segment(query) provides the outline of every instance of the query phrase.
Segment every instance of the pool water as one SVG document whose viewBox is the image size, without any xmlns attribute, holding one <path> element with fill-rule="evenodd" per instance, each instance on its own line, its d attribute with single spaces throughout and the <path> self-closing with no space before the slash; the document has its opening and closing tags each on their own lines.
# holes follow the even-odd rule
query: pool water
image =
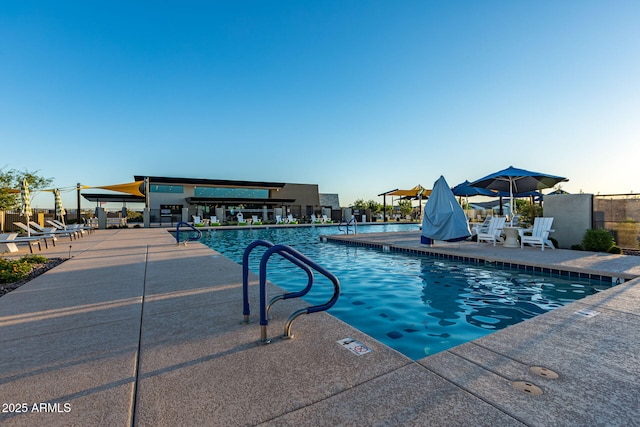
<svg viewBox="0 0 640 427">
<path fill-rule="evenodd" d="M 341 283 L 341 296 L 329 313 L 415 360 L 477 338 L 609 288 L 612 284 L 585 279 L 569 279 L 537 275 L 516 270 L 508 270 L 421 255 L 386 252 L 373 248 L 321 242 L 319 236 L 340 233 L 337 227 L 300 227 L 257 229 L 217 230 L 203 235 L 202 242 L 236 262 L 241 263 L 244 250 L 251 241 L 262 239 L 278 244 L 290 245 L 336 275 Z M 307 284 L 307 275 L 299 268 L 278 256 L 272 256 L 268 264 L 267 279 L 289 291 L 299 290 Z M 327 301 L 333 293 L 333 285 L 321 275 L 316 274 L 314 288 L 304 299 L 311 304 L 319 304 Z M 414 223 L 358 226 L 358 233 L 373 232 L 419 230 Z M 260 258 L 265 249 L 259 247 L 254 250 L 250 259 L 250 269 L 258 273 Z M 252 316 L 258 317 L 257 307 L 252 307 Z"/>
</svg>

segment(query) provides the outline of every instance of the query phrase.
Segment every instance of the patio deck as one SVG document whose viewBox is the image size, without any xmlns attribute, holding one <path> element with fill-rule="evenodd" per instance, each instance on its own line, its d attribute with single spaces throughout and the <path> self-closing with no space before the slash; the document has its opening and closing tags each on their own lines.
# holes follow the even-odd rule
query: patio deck
<svg viewBox="0 0 640 427">
<path fill-rule="evenodd" d="M 74 257 L 0 299 L 0 425 L 49 425 L 169 426 L 180 425 L 524 425 L 637 425 L 640 414 L 637 402 L 640 397 L 640 307 L 640 279 L 634 279 L 578 302 L 419 361 L 413 361 L 324 312 L 302 317 L 293 324 L 294 340 L 275 339 L 271 345 L 257 345 L 259 324 L 241 324 L 241 267 L 198 242 L 179 247 L 164 229 L 101 230 L 74 242 L 43 251 L 44 256 Z M 473 244 L 439 244 L 427 250 L 532 265 L 547 266 L 626 278 L 640 276 L 640 257 L 544 250 L 477 246 Z M 415 232 L 339 237 L 365 244 L 382 244 L 420 251 Z M 268 335 L 279 336 L 287 316 L 302 303 L 288 300 L 275 305 Z M 374 350 L 359 357 L 336 343 L 350 336 Z M 257 308 L 257 277 L 251 276 L 251 305 Z M 527 392 L 515 388 L 522 381 Z"/>
</svg>

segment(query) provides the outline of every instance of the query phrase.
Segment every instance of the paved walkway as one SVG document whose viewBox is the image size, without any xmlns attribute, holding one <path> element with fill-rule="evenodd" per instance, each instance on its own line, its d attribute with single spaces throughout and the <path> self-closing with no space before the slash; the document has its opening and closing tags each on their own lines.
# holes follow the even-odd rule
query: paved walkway
<svg viewBox="0 0 640 427">
<path fill-rule="evenodd" d="M 301 301 L 282 301 L 274 306 L 268 334 L 275 337 L 271 345 L 257 345 L 259 324 L 241 324 L 241 267 L 198 243 L 178 247 L 167 231 L 159 229 L 102 230 L 70 244 L 73 258 L 0 299 L 0 425 L 92 426 L 259 425 L 432 425 L 543 426 L 554 425 L 639 425 L 640 363 L 640 278 L 554 311 L 419 361 L 413 361 L 325 313 L 302 316 L 293 325 L 294 340 L 277 339 L 289 314 L 301 306 Z M 487 255 L 510 259 L 514 257 L 544 265 L 555 261 L 564 268 L 588 268 L 618 276 L 639 274 L 640 258 L 568 252 L 456 246 L 433 248 L 449 252 L 481 250 Z M 373 352 L 358 357 L 336 342 L 349 336 L 372 348 Z M 68 256 L 69 243 L 42 252 L 48 256 Z M 397 235 L 395 240 L 387 235 L 385 244 L 410 244 L 411 235 Z M 257 308 L 256 277 L 251 278 L 251 303 Z"/>
</svg>

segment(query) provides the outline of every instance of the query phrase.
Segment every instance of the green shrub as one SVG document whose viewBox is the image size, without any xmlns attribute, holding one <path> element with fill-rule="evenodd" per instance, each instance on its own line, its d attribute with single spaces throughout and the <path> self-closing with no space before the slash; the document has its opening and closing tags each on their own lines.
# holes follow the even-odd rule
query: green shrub
<svg viewBox="0 0 640 427">
<path fill-rule="evenodd" d="M 618 246 L 613 245 L 615 246 L 610 247 L 607 252 L 611 254 L 620 254 L 622 253 L 622 249 Z"/>
<path fill-rule="evenodd" d="M 45 257 L 39 256 L 29 255 L 17 260 L 0 259 L 0 283 L 10 283 L 15 282 L 24 278 L 32 271 L 34 264 L 44 263 L 48 261 Z"/>
<path fill-rule="evenodd" d="M 127 210 L 127 222 L 143 222 L 143 214 L 140 212 L 135 211 Z"/>
<path fill-rule="evenodd" d="M 28 263 L 35 264 L 40 264 L 48 262 L 48 260 L 46 257 L 39 255 L 27 255 L 22 258 L 22 260 Z"/>
<path fill-rule="evenodd" d="M 591 229 L 586 231 L 583 239 L 582 244 L 583 248 L 587 251 L 602 252 L 607 252 L 615 243 L 611 234 L 609 231 L 602 229 Z"/>
<path fill-rule="evenodd" d="M 580 244 L 575 244 L 571 246 L 571 250 L 584 251 L 584 249 L 582 245 Z"/>
</svg>

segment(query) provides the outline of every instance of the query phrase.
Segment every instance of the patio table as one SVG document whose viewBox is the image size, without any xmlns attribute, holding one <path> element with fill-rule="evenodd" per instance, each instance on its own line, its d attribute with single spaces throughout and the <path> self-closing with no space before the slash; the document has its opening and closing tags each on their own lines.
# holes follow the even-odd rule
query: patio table
<svg viewBox="0 0 640 427">
<path fill-rule="evenodd" d="M 502 247 L 511 248 L 519 248 L 520 246 L 518 239 L 520 227 L 504 227 L 505 239 Z"/>
</svg>

